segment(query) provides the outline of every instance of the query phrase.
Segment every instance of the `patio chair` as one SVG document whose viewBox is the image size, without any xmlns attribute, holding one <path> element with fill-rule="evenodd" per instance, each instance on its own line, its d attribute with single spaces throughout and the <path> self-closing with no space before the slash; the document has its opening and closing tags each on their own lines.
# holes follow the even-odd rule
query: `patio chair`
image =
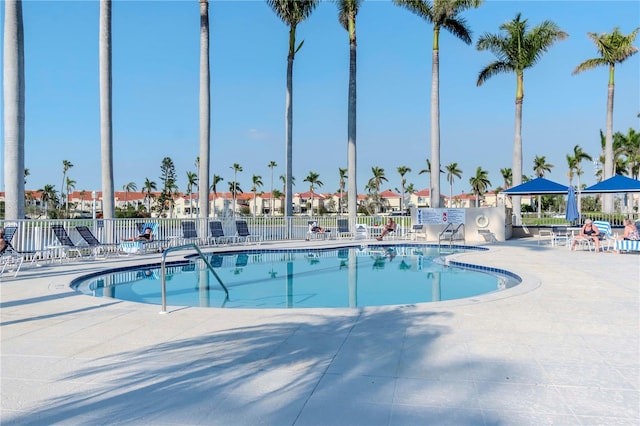
<svg viewBox="0 0 640 426">
<path fill-rule="evenodd" d="M 408 231 L 407 235 L 410 240 L 416 240 L 420 238 L 424 239 L 426 242 L 427 238 L 427 234 L 426 232 L 425 225 L 423 224 L 413 224 L 411 230 Z"/>
<path fill-rule="evenodd" d="M 183 243 L 193 243 L 198 244 L 200 240 L 196 229 L 196 225 L 195 221 L 182 221 L 181 225 L 182 225 L 183 236 L 182 237 Z"/>
<path fill-rule="evenodd" d="M 317 222 L 312 220 L 308 221 L 308 225 L 307 238 L 305 239 L 310 240 L 311 238 L 324 239 L 329 238 L 331 230 L 325 229 L 318 227 Z"/>
<path fill-rule="evenodd" d="M 86 226 L 76 226 L 75 228 L 86 243 L 88 247 L 92 248 L 94 256 L 97 257 L 101 253 L 106 257 L 109 251 L 109 248 L 113 249 L 117 247 L 117 244 L 101 243 L 94 235 L 90 229 Z"/>
<path fill-rule="evenodd" d="M 614 245 L 614 249 L 618 252 L 623 252 L 640 251 L 640 240 L 616 240 Z"/>
<path fill-rule="evenodd" d="M 0 253 L 0 264 L 3 266 L 0 270 L 0 278 L 6 270 L 15 270 L 14 277 L 17 276 L 24 261 L 24 256 L 15 250 L 11 244 L 11 240 L 17 229 L 17 227 L 5 227 L 4 230 L 5 231 L 4 238 L 7 243 L 5 250 Z"/>
<path fill-rule="evenodd" d="M 259 235 L 251 234 L 249 230 L 247 222 L 244 220 L 236 220 L 235 223 L 236 223 L 237 235 L 238 242 L 242 241 L 246 243 L 255 242 L 259 244 L 261 242 L 261 238 Z"/>
<path fill-rule="evenodd" d="M 349 227 L 349 223 L 348 219 L 337 219 L 337 238 L 341 239 L 344 238 L 353 238 L 354 236 L 353 232 L 350 231 Z"/>
<path fill-rule="evenodd" d="M 141 233 L 143 233 L 145 229 L 150 228 L 152 237 L 151 240 L 124 241 L 119 244 L 119 253 L 124 255 L 133 254 L 142 254 L 157 251 L 161 249 L 159 245 L 161 240 L 157 240 L 157 233 L 158 223 L 150 222 L 138 227 L 138 229 L 142 229 Z"/>
<path fill-rule="evenodd" d="M 222 222 L 218 221 L 210 221 L 209 224 L 209 229 L 210 233 L 209 238 L 209 242 L 215 245 L 222 244 L 227 244 L 234 241 L 235 237 L 233 236 L 225 236 L 224 230 L 222 224 Z"/>
<path fill-rule="evenodd" d="M 559 245 L 563 241 L 565 246 L 570 247 L 571 233 L 567 226 L 552 226 L 552 232 L 553 236 L 552 243 L 553 246 Z"/>
<path fill-rule="evenodd" d="M 82 247 L 75 244 L 69 236 L 64 226 L 65 225 L 53 224 L 51 228 L 59 244 L 55 245 L 49 246 L 49 249 L 57 250 L 60 249 L 62 253 L 60 260 L 65 258 L 69 258 L 71 253 L 77 253 L 78 259 L 83 257 L 82 251 Z"/>
<path fill-rule="evenodd" d="M 600 245 L 603 252 L 605 243 L 608 251 L 613 248 L 615 244 L 616 240 L 615 236 L 613 234 L 610 222 L 606 221 L 602 221 L 594 220 L 593 225 L 597 227 L 600 234 L 599 238 L 601 243 Z"/>
<path fill-rule="evenodd" d="M 21 262 L 30 259 L 30 264 L 33 264 L 37 262 L 38 258 L 44 258 L 45 254 L 49 252 L 49 250 L 24 250 L 16 249 L 13 245 L 12 241 L 18 229 L 18 226 L 5 226 L 4 229 L 5 233 L 4 237 L 8 244 L 8 249 L 14 258 L 19 257 L 21 258 Z M 16 269 L 16 276 L 18 272 Z M 6 261 L 9 258 L 5 258 Z M 5 267 L 8 265 L 4 265 Z"/>
</svg>

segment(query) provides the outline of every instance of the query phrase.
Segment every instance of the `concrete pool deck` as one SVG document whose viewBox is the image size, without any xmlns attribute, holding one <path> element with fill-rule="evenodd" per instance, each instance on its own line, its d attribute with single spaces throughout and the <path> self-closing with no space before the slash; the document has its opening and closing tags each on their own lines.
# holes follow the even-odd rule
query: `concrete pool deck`
<svg viewBox="0 0 640 426">
<path fill-rule="evenodd" d="M 489 245 L 490 251 L 456 255 L 460 261 L 506 269 L 523 277 L 523 284 L 500 293 L 466 300 L 415 305 L 348 309 L 258 310 L 229 310 L 209 308 L 172 308 L 168 314 L 159 315 L 160 307 L 75 294 L 68 286 L 72 278 L 109 267 L 159 262 L 160 254 L 96 261 L 80 261 L 22 270 L 16 279 L 5 273 L 0 284 L 1 425 L 84 424 L 223 425 L 441 425 L 640 424 L 640 254 L 600 254 L 520 241 Z M 296 246 L 326 246 L 333 242 L 298 242 Z M 288 246 L 292 244 L 262 244 L 262 248 Z"/>
</svg>

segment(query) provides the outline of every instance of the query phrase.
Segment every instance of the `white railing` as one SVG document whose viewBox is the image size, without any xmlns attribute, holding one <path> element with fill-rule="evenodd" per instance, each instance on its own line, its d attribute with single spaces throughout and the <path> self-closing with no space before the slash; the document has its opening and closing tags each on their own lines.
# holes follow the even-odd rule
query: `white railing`
<svg viewBox="0 0 640 426">
<path fill-rule="evenodd" d="M 235 219 L 246 221 L 251 234 L 259 236 L 262 241 L 303 240 L 308 236 L 309 222 L 314 221 L 323 228 L 337 234 L 337 220 L 348 216 L 296 216 L 287 218 L 283 217 L 245 217 L 238 216 L 213 219 L 209 218 L 177 219 L 162 218 L 106 219 L 46 219 L 0 220 L 0 227 L 17 226 L 17 231 L 10 242 L 18 251 L 43 253 L 60 244 L 52 230 L 52 225 L 63 225 L 73 243 L 81 247 L 87 245 L 74 227 L 82 225 L 87 226 L 102 244 L 116 244 L 127 238 L 135 237 L 141 232 L 140 228 L 146 223 L 153 222 L 158 224 L 154 239 L 163 241 L 166 247 L 195 242 L 183 236 L 183 222 L 194 222 L 198 238 L 196 243 L 203 246 L 209 245 L 209 221 L 221 221 L 225 236 L 233 236 L 237 234 Z M 356 222 L 371 227 L 383 227 L 386 221 L 386 216 L 358 216 Z M 623 219 L 621 215 L 587 214 L 583 217 L 608 221 L 615 227 L 621 227 Z M 399 236 L 404 237 L 411 228 L 411 217 L 395 217 L 399 230 Z M 559 218 L 544 218 L 541 226 L 564 225 L 558 222 Z M 62 251 L 54 250 L 46 256 L 62 257 Z"/>
</svg>

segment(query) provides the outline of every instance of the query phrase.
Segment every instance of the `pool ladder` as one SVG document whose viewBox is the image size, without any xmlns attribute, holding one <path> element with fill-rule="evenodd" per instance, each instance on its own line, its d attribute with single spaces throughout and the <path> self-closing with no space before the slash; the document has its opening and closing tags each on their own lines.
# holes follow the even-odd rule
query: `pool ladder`
<svg viewBox="0 0 640 426">
<path fill-rule="evenodd" d="M 169 252 L 193 248 L 204 262 L 213 275 L 217 280 L 223 289 L 226 295 L 226 301 L 229 297 L 229 293 L 227 288 L 219 277 L 210 263 L 196 244 L 191 243 L 184 245 L 176 246 L 165 249 L 162 255 L 161 266 L 161 279 L 162 301 L 162 307 L 161 314 L 167 314 L 166 305 L 166 257 Z"/>
<path fill-rule="evenodd" d="M 448 241 L 448 252 L 453 252 L 453 241 L 461 241 L 465 244 L 465 227 L 463 223 L 458 224 L 454 229 L 455 223 L 449 223 L 442 232 L 438 235 L 438 249 L 440 253 L 443 253 L 442 244 L 443 241 Z M 462 228 L 462 231 L 459 230 Z"/>
</svg>

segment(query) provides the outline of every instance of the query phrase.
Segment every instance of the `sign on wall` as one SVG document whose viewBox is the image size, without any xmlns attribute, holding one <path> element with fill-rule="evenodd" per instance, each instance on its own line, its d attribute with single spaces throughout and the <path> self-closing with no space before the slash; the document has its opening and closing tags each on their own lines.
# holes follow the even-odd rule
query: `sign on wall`
<svg viewBox="0 0 640 426">
<path fill-rule="evenodd" d="M 417 220 L 416 224 L 433 225 L 446 225 L 450 223 L 461 224 L 465 224 L 465 209 L 437 208 L 417 208 Z"/>
</svg>

